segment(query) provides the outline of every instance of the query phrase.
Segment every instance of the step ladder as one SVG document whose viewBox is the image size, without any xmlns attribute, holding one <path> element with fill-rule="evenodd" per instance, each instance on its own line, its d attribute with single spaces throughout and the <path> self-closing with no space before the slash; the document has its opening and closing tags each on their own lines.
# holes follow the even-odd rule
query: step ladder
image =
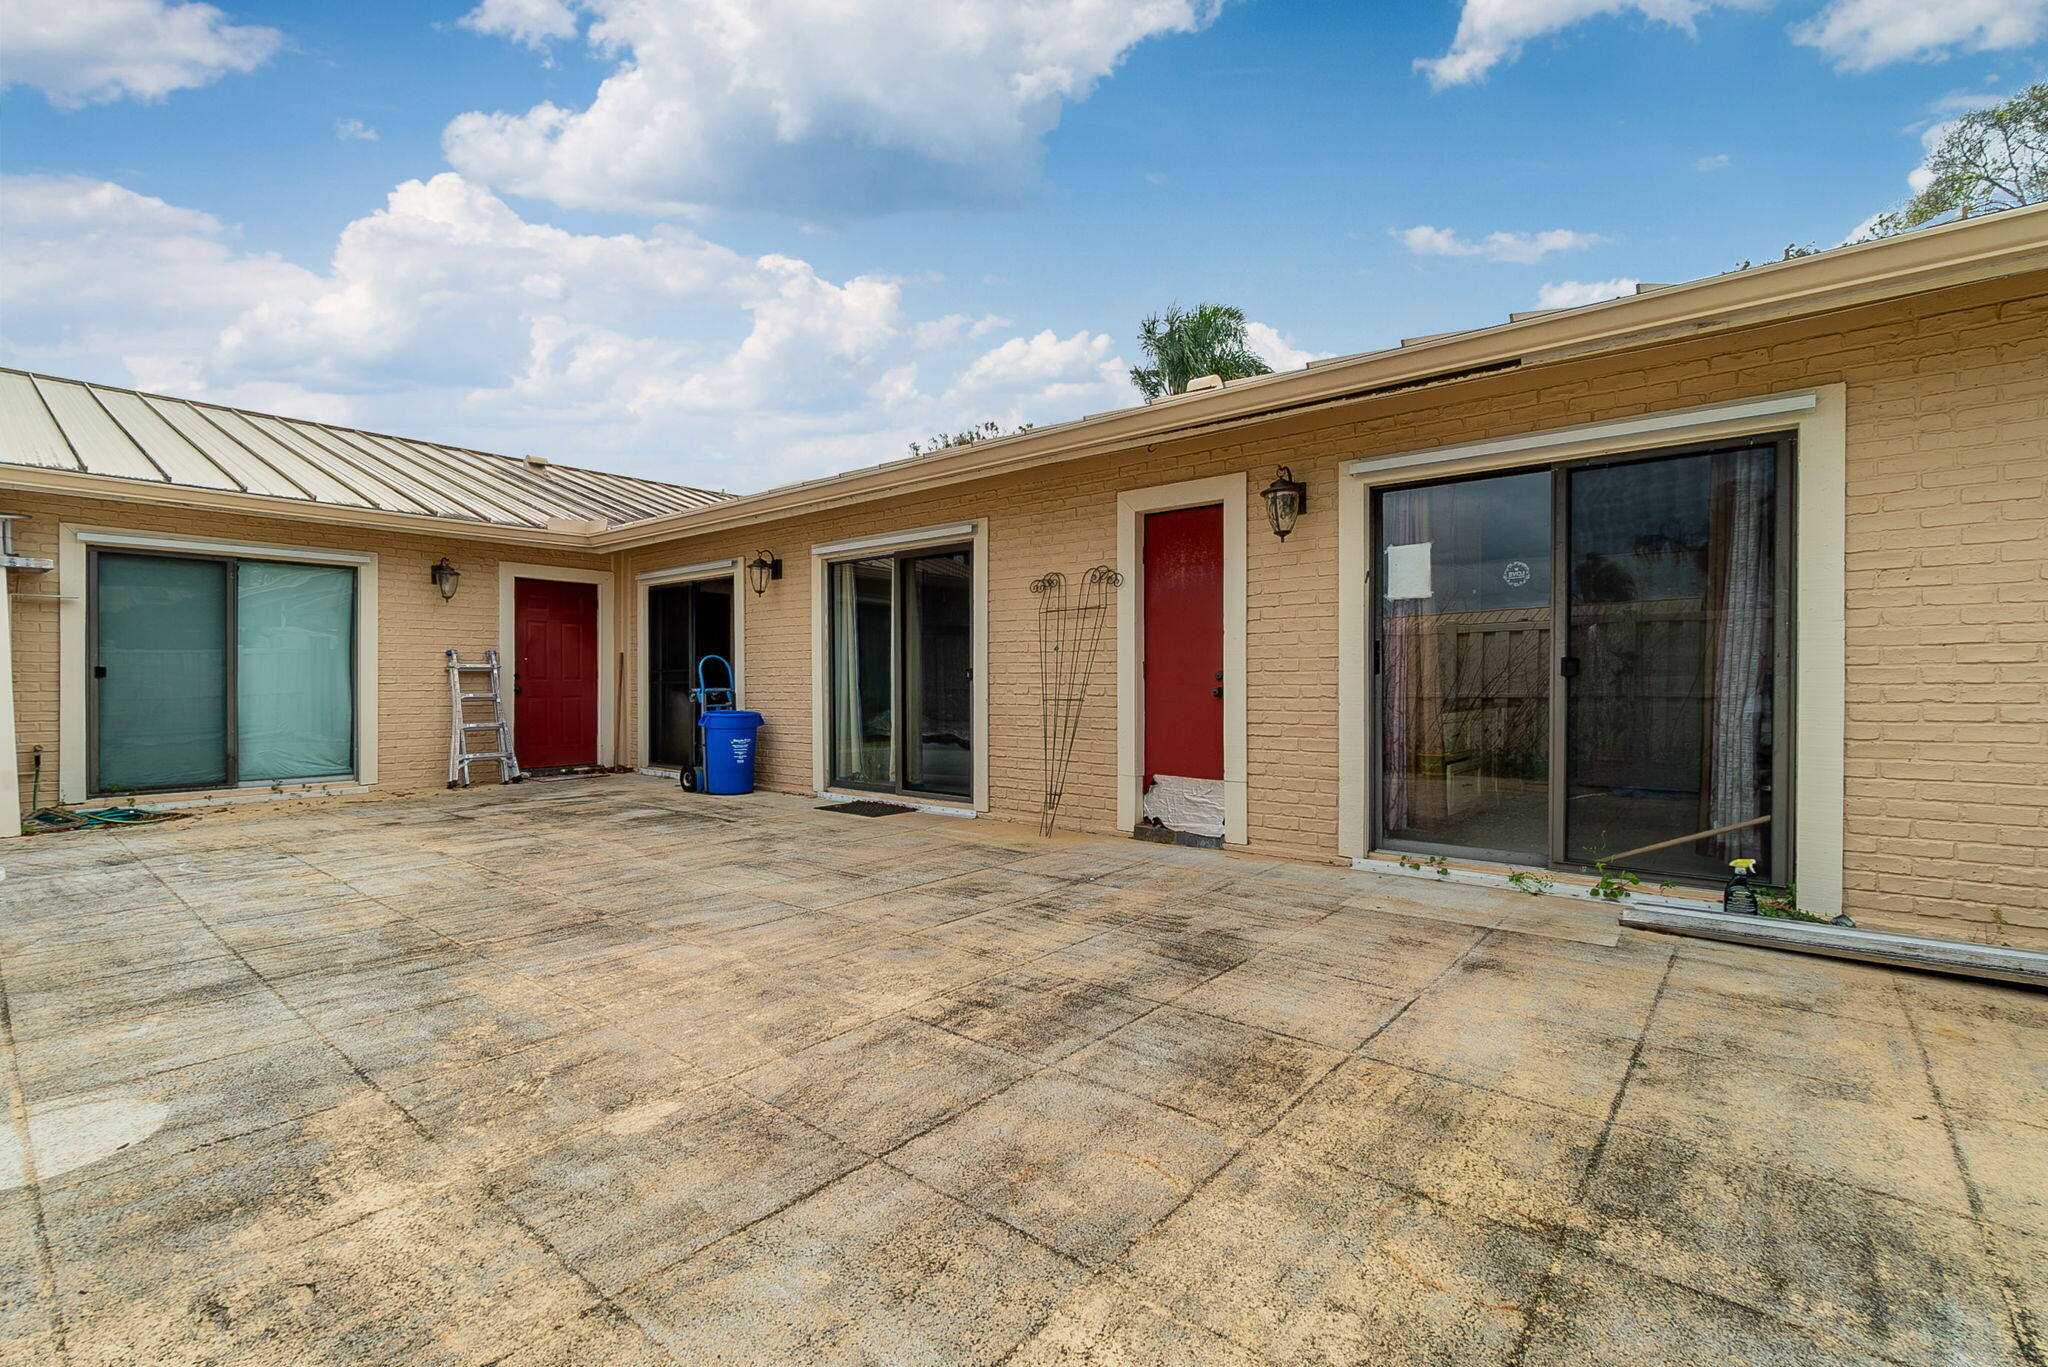
<svg viewBox="0 0 2048 1367">
<path fill-rule="evenodd" d="M 454 649 L 445 651 L 451 698 L 451 722 L 448 787 L 470 786 L 472 765 L 481 762 L 497 763 L 501 783 L 519 782 L 522 777 L 513 752 L 509 726 L 503 707 L 499 656 L 496 650 L 486 650 L 483 663 L 464 663 Z M 477 750 L 470 749 L 470 736 L 486 737 L 489 748 Z M 488 686 L 479 690 L 470 684 L 481 676 Z M 487 703 L 489 715 L 472 718 L 471 709 L 482 712 Z"/>
</svg>

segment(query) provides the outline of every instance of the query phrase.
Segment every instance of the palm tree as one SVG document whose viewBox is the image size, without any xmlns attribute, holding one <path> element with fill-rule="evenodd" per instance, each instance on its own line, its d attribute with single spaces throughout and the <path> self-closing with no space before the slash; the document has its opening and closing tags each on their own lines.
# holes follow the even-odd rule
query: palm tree
<svg viewBox="0 0 2048 1367">
<path fill-rule="evenodd" d="M 1270 373 L 1272 368 L 1251 351 L 1246 338 L 1246 319 L 1242 310 L 1232 306 L 1203 303 L 1184 313 L 1176 304 L 1143 320 L 1139 335 L 1140 347 L 1153 364 L 1130 369 L 1131 380 L 1147 399 L 1183 393 L 1191 380 L 1213 373 L 1227 380 Z"/>
</svg>

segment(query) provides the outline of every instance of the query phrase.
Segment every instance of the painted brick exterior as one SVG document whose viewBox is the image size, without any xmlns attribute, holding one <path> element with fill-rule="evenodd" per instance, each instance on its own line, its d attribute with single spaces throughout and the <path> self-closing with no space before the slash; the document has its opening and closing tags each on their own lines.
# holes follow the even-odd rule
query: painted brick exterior
<svg viewBox="0 0 2048 1367">
<path fill-rule="evenodd" d="M 1026 586 L 1041 573 L 1115 562 L 1118 491 L 1243 471 L 1253 492 L 1284 462 L 1309 486 L 1310 510 L 1284 544 L 1268 533 L 1257 497 L 1247 499 L 1249 836 L 1256 853 L 1329 860 L 1338 850 L 1338 482 L 1349 459 L 1836 383 L 1848 393 L 1846 909 L 1867 925 L 2048 949 L 2048 277 L 2035 273 L 1869 307 L 1375 398 L 1305 416 L 597 557 L 117 504 L 10 493 L 4 510 L 27 513 L 22 549 L 45 555 L 57 520 L 379 551 L 382 560 L 382 782 L 391 787 L 440 784 L 447 735 L 441 649 L 483 650 L 496 634 L 498 557 L 615 570 L 618 649 L 636 655 L 634 574 L 772 549 L 786 561 L 786 578 L 745 603 L 747 704 L 768 716 L 759 751 L 763 785 L 788 792 L 811 788 L 811 545 L 974 518 L 988 521 L 990 813 L 998 818 L 1033 820 L 1041 788 L 1035 601 Z M 1069 774 L 1062 825 L 1106 832 L 1115 820 L 1115 639 L 1111 626 Z M 19 602 L 14 615 L 20 744 L 56 747 L 57 646 L 52 605 Z M 637 754 L 637 660 L 628 659 L 618 720 L 622 762 Z M 425 571 L 443 553 L 466 572 L 461 597 L 441 604 Z"/>
</svg>

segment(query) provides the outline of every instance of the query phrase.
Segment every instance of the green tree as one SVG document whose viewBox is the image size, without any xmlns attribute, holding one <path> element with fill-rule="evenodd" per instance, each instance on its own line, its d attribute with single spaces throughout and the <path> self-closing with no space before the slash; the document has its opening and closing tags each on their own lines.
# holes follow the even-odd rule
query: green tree
<svg viewBox="0 0 2048 1367">
<path fill-rule="evenodd" d="M 1952 216 L 1962 218 L 2048 199 L 2048 83 L 2036 83 L 1999 105 L 1971 112 L 1954 122 L 1927 160 L 1928 183 L 1897 211 L 1880 216 L 1870 225 L 1875 236 L 1888 236 Z"/>
<path fill-rule="evenodd" d="M 1185 392 L 1189 381 L 1212 373 L 1228 380 L 1269 373 L 1271 368 L 1251 351 L 1246 336 L 1246 320 L 1242 310 L 1231 306 L 1204 303 L 1184 312 L 1176 304 L 1143 320 L 1138 341 L 1151 365 L 1131 368 L 1131 380 L 1147 399 Z"/>
</svg>

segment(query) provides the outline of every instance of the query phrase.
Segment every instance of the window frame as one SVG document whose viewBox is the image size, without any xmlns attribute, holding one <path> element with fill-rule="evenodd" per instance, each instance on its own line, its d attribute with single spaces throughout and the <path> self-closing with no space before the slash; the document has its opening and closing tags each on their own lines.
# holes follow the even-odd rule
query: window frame
<svg viewBox="0 0 2048 1367">
<path fill-rule="evenodd" d="M 1793 427 L 1674 444 L 1436 474 L 1418 468 L 1411 477 L 1375 482 L 1364 490 L 1368 579 L 1366 634 L 1368 691 L 1366 795 L 1368 848 L 1400 855 L 1438 856 L 1530 867 L 1529 854 L 1405 840 L 1390 836 L 1385 825 L 1384 748 L 1384 595 L 1380 585 L 1385 549 L 1384 496 L 1389 493 L 1541 471 L 1548 475 L 1551 555 L 1545 846 L 1539 868 L 1585 874 L 1599 866 L 1566 858 L 1565 803 L 1568 798 L 1568 699 L 1558 682 L 1570 642 L 1570 478 L 1575 471 L 1766 447 L 1774 447 L 1771 820 L 1769 833 L 1772 883 L 1783 886 L 1796 881 L 1796 755 L 1797 523 L 1799 430 Z M 1713 881 L 1659 873 L 1653 876 L 1676 884 L 1704 886 Z"/>
<path fill-rule="evenodd" d="M 215 785 L 183 783 L 121 788 L 119 794 L 217 791 L 361 781 L 364 719 L 360 663 L 364 577 L 361 564 L 324 559 L 297 560 L 287 556 L 251 556 L 209 551 L 90 543 L 86 545 L 85 639 L 85 765 L 87 798 L 97 798 L 117 795 L 102 784 L 100 744 L 100 556 L 106 553 L 132 557 L 188 560 L 218 564 L 223 567 L 224 750 L 225 778 Z M 243 779 L 240 775 L 238 699 L 241 660 L 238 636 L 239 566 L 252 561 L 312 568 L 345 569 L 352 574 L 346 673 L 351 688 L 349 766 L 345 772 L 280 779 Z"/>
<path fill-rule="evenodd" d="M 959 793 L 907 784 L 903 720 L 907 714 L 907 683 L 906 652 L 909 648 L 905 562 L 956 554 L 967 557 L 970 585 L 979 584 L 978 541 L 972 536 L 957 540 L 883 546 L 819 558 L 824 579 L 825 657 L 823 674 L 826 690 L 825 777 L 829 788 L 953 803 L 974 802 L 984 759 L 979 751 L 972 755 L 967 791 Z M 842 638 L 833 596 L 839 566 L 882 559 L 890 564 L 890 703 L 891 707 L 890 782 L 878 784 L 845 776 L 838 768 L 840 713 L 838 692 L 838 668 Z M 968 630 L 970 653 L 970 704 L 980 711 L 978 692 L 971 687 L 980 677 L 972 660 L 974 628 L 971 618 Z M 979 716 L 971 721 L 971 731 L 979 736 Z"/>
</svg>

